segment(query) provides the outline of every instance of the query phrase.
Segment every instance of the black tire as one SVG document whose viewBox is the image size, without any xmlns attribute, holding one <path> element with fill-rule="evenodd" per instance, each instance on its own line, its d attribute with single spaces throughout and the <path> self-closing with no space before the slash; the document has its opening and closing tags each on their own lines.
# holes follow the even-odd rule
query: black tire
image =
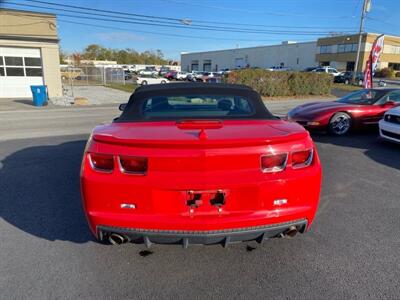
<svg viewBox="0 0 400 300">
<path fill-rule="evenodd" d="M 143 81 L 142 81 L 141 85 L 147 85 L 149 83 L 145 80 Z"/>
<path fill-rule="evenodd" d="M 348 85 L 350 82 L 347 78 L 344 82 L 344 84 Z"/>
<path fill-rule="evenodd" d="M 165 80 L 161 80 L 161 84 L 166 84 L 167 82 Z"/>
<path fill-rule="evenodd" d="M 352 120 L 350 115 L 344 112 L 338 112 L 333 115 L 330 120 L 328 126 L 328 132 L 333 135 L 337 136 L 341 136 L 345 135 L 350 132 L 350 131 L 352 127 Z"/>
</svg>

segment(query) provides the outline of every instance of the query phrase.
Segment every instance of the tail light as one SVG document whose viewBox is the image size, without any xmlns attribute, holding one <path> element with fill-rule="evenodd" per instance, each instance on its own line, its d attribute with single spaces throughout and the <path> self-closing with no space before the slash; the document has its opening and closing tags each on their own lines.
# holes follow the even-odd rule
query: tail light
<svg viewBox="0 0 400 300">
<path fill-rule="evenodd" d="M 292 167 L 296 169 L 299 168 L 307 167 L 308 166 L 312 163 L 313 157 L 313 149 L 307 149 L 309 150 L 304 150 L 300 151 L 292 152 L 291 157 Z"/>
<path fill-rule="evenodd" d="M 119 156 L 119 160 L 121 172 L 131 174 L 144 174 L 147 172 L 148 166 L 148 159 L 145 157 L 141 157 L 123 156 Z"/>
<path fill-rule="evenodd" d="M 112 172 L 114 168 L 114 160 L 113 155 L 108 154 L 94 153 L 89 153 L 88 155 L 90 164 L 92 168 L 93 169 L 97 171 L 104 172 Z"/>
<path fill-rule="evenodd" d="M 265 155 L 261 156 L 261 168 L 264 173 L 270 173 L 283 171 L 286 167 L 288 160 L 289 153 L 280 153 L 276 154 Z M 311 165 L 313 158 L 313 149 L 309 149 L 305 150 L 297 151 L 291 153 L 291 165 L 293 169 L 297 169 L 306 167 Z"/>
<path fill-rule="evenodd" d="M 274 172 L 278 172 L 284 170 L 286 166 L 288 157 L 288 153 L 281 153 L 277 154 L 265 155 L 261 157 L 261 168 L 263 172 L 267 173 Z"/>
</svg>

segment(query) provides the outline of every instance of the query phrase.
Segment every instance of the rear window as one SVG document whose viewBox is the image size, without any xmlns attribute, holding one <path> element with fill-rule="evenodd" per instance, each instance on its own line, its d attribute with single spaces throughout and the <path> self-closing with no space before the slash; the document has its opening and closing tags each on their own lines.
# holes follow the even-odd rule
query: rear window
<svg viewBox="0 0 400 300">
<path fill-rule="evenodd" d="M 145 99 L 141 107 L 141 114 L 145 119 L 160 118 L 208 118 L 212 117 L 219 118 L 229 118 L 230 116 L 247 117 L 254 115 L 255 111 L 248 99 L 241 96 L 217 95 L 183 95 L 178 96 L 157 96 Z"/>
</svg>

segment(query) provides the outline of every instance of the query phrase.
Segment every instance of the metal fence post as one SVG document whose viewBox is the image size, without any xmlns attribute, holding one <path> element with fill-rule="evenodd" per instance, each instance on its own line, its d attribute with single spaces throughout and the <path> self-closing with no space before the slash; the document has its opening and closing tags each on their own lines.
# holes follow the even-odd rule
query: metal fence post
<svg viewBox="0 0 400 300">
<path fill-rule="evenodd" d="M 88 81 L 89 77 L 88 68 L 86 65 L 85 69 L 86 67 L 86 73 L 85 71 L 86 76 L 86 80 L 88 86 L 89 84 L 89 79 Z"/>
</svg>

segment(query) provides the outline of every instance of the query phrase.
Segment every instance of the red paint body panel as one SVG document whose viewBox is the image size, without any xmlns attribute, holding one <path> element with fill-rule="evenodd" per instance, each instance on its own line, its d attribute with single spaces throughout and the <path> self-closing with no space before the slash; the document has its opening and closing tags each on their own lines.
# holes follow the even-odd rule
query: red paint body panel
<svg viewBox="0 0 400 300">
<path fill-rule="evenodd" d="M 302 219 L 307 219 L 309 227 L 314 219 L 319 200 L 321 181 L 321 167 L 317 152 L 308 133 L 299 124 L 278 120 L 224 120 L 220 127 L 204 129 L 207 138 L 199 138 L 200 129 L 186 128 L 179 128 L 175 122 L 169 121 L 156 122 L 116 123 L 96 127 L 88 144 L 83 158 L 81 174 L 81 184 L 84 207 L 91 230 L 97 236 L 97 226 L 105 226 L 162 230 L 194 230 L 198 231 L 230 229 L 272 224 Z M 114 155 L 115 165 L 118 166 L 118 155 L 148 157 L 148 171 L 143 175 L 124 174 L 117 166 L 112 173 L 97 172 L 91 167 L 88 157 L 89 152 L 104 153 Z M 314 157 L 310 166 L 300 169 L 292 169 L 290 162 L 290 154 L 286 169 L 276 173 L 262 173 L 260 163 L 261 155 L 273 153 L 299 151 L 306 149 L 314 149 Z M 187 191 L 203 191 L 202 204 L 191 212 L 187 202 Z M 226 204 L 220 208 L 210 204 L 208 190 L 211 194 L 220 189 L 226 194 Z M 277 199 L 288 199 L 287 205 L 274 206 L 273 201 Z M 135 204 L 136 209 L 120 208 L 123 203 Z"/>
<path fill-rule="evenodd" d="M 391 105 L 357 105 L 338 102 L 334 101 L 328 102 L 317 102 L 304 104 L 293 109 L 288 113 L 288 120 L 295 121 L 308 128 L 315 129 L 326 129 L 332 116 L 338 112 L 347 112 L 352 118 L 353 124 L 355 128 L 360 128 L 368 125 L 377 124 L 385 112 L 394 107 Z M 319 125 L 307 125 L 307 122 L 319 122 Z"/>
</svg>

